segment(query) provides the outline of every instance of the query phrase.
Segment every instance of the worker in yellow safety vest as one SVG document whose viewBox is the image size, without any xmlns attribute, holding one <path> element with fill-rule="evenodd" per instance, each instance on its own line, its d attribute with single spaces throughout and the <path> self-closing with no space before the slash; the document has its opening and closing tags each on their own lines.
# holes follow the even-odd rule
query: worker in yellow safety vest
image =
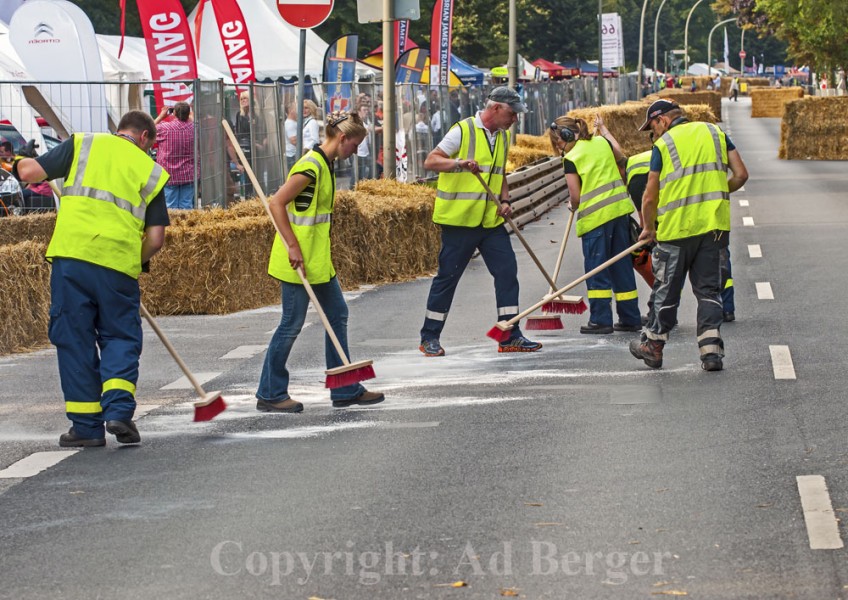
<svg viewBox="0 0 848 600">
<path fill-rule="evenodd" d="M 38 182 L 48 179 L 65 178 L 55 229 L 45 255 L 52 264 L 49 338 L 56 348 L 67 417 L 74 425 L 59 438 L 60 447 L 96 447 L 105 445 L 104 427 L 120 443 L 138 443 L 141 437 L 133 421 L 139 359 L 142 347 L 138 277 L 144 266 L 164 244 L 165 228 L 169 223 L 163 189 L 170 175 L 147 154 L 156 140 L 156 127 L 149 113 L 131 110 L 121 118 L 116 133 L 75 134 L 41 157 L 19 159 L 14 168 L 21 181 Z"/>
<path fill-rule="evenodd" d="M 748 178 L 747 168 L 731 140 L 714 124 L 688 121 L 678 104 L 665 100 L 658 100 L 649 107 L 641 131 L 650 131 L 654 143 L 648 180 L 642 203 L 643 240 L 657 241 L 652 256 L 655 281 L 652 291 L 648 321 L 641 338 L 630 343 L 630 352 L 651 368 L 662 367 L 664 345 L 676 322 L 681 290 L 687 273 L 697 302 L 697 337 L 702 369 L 716 372 L 723 368 L 724 346 L 720 331 L 724 316 L 720 297 L 723 278 L 722 265 L 726 260 L 730 228 L 730 193 L 739 189 Z"/>
</svg>

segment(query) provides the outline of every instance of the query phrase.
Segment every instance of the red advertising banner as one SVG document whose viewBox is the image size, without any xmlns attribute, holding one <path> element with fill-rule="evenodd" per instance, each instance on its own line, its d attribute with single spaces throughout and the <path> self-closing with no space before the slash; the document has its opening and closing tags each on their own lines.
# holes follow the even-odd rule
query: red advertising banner
<svg viewBox="0 0 848 600">
<path fill-rule="evenodd" d="M 252 50 L 246 22 L 236 0 L 211 0 L 217 23 L 220 37 L 231 74 L 239 92 L 247 87 L 239 85 L 256 80 Z M 199 54 L 200 33 L 202 28 L 203 11 L 207 0 L 202 0 L 195 17 L 195 46 Z"/>
<path fill-rule="evenodd" d="M 450 64 L 452 37 L 452 22 L 453 0 L 435 0 L 431 21 L 430 78 L 431 84 L 442 85 L 449 85 Z"/>
<path fill-rule="evenodd" d="M 160 82 L 174 81 L 174 83 L 164 83 L 153 86 L 158 112 L 165 106 L 170 106 L 179 101 L 192 102 L 193 93 L 190 87 L 178 82 L 197 79 L 196 59 L 190 31 L 185 13 L 179 0 L 137 0 L 142 28 L 146 42 L 152 79 Z"/>
<path fill-rule="evenodd" d="M 394 57 L 397 59 L 401 54 L 407 50 L 409 25 L 410 21 L 408 20 L 402 20 L 394 21 L 393 25 L 394 31 Z"/>
</svg>

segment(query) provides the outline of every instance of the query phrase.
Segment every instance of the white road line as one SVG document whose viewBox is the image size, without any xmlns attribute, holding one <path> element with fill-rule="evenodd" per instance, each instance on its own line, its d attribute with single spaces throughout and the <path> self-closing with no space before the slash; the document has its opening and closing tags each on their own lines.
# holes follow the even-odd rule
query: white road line
<svg viewBox="0 0 848 600">
<path fill-rule="evenodd" d="M 745 191 L 745 187 L 743 186 L 741 187 L 736 191 L 743 192 Z"/>
<path fill-rule="evenodd" d="M 754 226 L 754 221 L 752 217 L 743 217 L 742 222 L 743 220 L 743 226 Z"/>
<path fill-rule="evenodd" d="M 755 283 L 758 299 L 763 300 L 774 300 L 774 296 L 772 288 L 769 282 L 757 282 Z"/>
<path fill-rule="evenodd" d="M 823 476 L 817 475 L 796 476 L 804 517 L 811 549 L 839 549 L 844 545 L 839 533 L 838 521 L 835 516 L 825 480 Z"/>
<path fill-rule="evenodd" d="M 137 404 L 136 408 L 134 412 L 134 418 L 139 419 L 145 416 L 151 412 L 159 408 L 162 405 L 141 404 Z"/>
<path fill-rule="evenodd" d="M 748 245 L 749 256 L 752 258 L 762 258 L 762 251 L 760 245 Z"/>
<path fill-rule="evenodd" d="M 749 201 L 747 200 L 739 200 L 739 206 L 742 207 L 748 207 L 749 205 Z"/>
<path fill-rule="evenodd" d="M 50 467 L 51 467 L 79 451 L 80 450 L 69 450 L 65 451 L 47 451 L 34 453 L 14 463 L 5 469 L 0 471 L 0 479 L 19 478 L 25 478 L 33 476 Z"/>
<path fill-rule="evenodd" d="M 796 380 L 796 376 L 792 359 L 790 352 L 789 347 L 785 345 L 770 345 L 769 348 L 772 362 L 774 377 L 777 380 Z"/>
<path fill-rule="evenodd" d="M 184 376 L 172 383 L 160 388 L 160 390 L 194 389 L 187 377 Z M 193 374 L 197 381 L 202 385 L 202 384 L 215 378 L 222 374 L 221 372 L 195 373 Z"/>
<path fill-rule="evenodd" d="M 243 345 L 245 346 L 240 346 L 232 350 L 226 354 L 220 357 L 220 360 L 237 359 L 241 359 L 250 358 L 263 351 L 267 348 L 267 345 Z"/>
</svg>

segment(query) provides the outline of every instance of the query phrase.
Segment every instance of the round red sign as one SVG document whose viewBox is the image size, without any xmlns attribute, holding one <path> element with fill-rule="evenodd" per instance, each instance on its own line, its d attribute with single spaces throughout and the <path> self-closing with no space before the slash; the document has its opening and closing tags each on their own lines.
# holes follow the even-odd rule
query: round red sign
<svg viewBox="0 0 848 600">
<path fill-rule="evenodd" d="M 296 28 L 305 29 L 310 29 L 319 25 L 325 21 L 331 13 L 333 6 L 333 0 L 277 0 L 277 8 L 282 18 L 288 23 Z"/>
<path fill-rule="evenodd" d="M 746 52 L 743 50 L 742 49 L 739 53 L 739 57 L 742 59 L 744 59 L 746 56 Z"/>
</svg>

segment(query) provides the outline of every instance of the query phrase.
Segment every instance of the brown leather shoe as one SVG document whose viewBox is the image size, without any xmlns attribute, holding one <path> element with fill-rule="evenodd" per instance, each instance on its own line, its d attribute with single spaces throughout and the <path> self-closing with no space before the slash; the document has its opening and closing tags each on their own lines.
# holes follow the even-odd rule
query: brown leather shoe
<svg viewBox="0 0 848 600">
<path fill-rule="evenodd" d="M 348 400 L 334 400 L 331 405 L 335 408 L 345 408 L 354 405 L 373 405 L 384 401 L 385 397 L 383 393 L 369 391 L 365 391 L 356 398 Z"/>
<path fill-rule="evenodd" d="M 662 367 L 664 342 L 653 340 L 640 341 L 642 340 L 632 340 L 629 346 L 629 349 L 632 355 L 637 358 L 644 361 L 647 366 L 657 369 Z"/>
<path fill-rule="evenodd" d="M 303 404 L 290 398 L 285 400 L 273 402 L 258 399 L 256 407 L 258 411 L 265 412 L 297 413 L 303 411 Z"/>
</svg>

